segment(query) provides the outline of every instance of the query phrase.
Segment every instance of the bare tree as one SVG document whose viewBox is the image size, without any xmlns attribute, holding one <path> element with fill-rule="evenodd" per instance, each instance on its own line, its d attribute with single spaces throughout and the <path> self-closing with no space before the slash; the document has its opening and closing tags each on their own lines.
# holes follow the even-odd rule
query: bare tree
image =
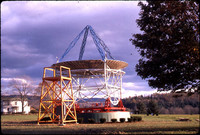
<svg viewBox="0 0 200 135">
<path fill-rule="evenodd" d="M 22 105 L 22 113 L 24 113 L 24 107 L 28 105 L 23 104 L 25 103 L 23 102 L 26 101 L 27 97 L 28 94 L 32 93 L 33 89 L 33 86 L 31 78 L 27 76 L 24 76 L 20 78 L 16 78 L 12 79 L 11 83 L 10 81 L 10 86 L 13 90 L 13 93 L 19 95 L 20 97 L 20 98 Z"/>
<path fill-rule="evenodd" d="M 40 82 L 36 88 L 34 90 L 34 95 L 37 96 L 41 96 L 41 92 L 43 84 L 43 82 Z M 44 85 L 43 90 L 43 91 L 47 91 L 47 89 Z M 48 84 L 46 85 L 50 85 L 50 82 L 44 82 Z"/>
<path fill-rule="evenodd" d="M 41 96 L 42 83 L 41 81 L 38 85 L 39 86 L 35 86 L 37 87 L 34 89 L 34 96 Z"/>
</svg>

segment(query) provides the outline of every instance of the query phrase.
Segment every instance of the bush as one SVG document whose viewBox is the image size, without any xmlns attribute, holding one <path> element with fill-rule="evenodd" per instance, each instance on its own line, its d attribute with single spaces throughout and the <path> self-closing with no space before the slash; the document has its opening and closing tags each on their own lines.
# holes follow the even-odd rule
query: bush
<svg viewBox="0 0 200 135">
<path fill-rule="evenodd" d="M 110 120 L 114 123 L 117 122 L 117 119 L 114 118 Z"/>
<path fill-rule="evenodd" d="M 34 114 L 39 112 L 36 110 L 32 110 L 29 112 Z"/>
<path fill-rule="evenodd" d="M 90 123 L 95 123 L 95 120 L 91 118 L 89 118 L 88 121 Z"/>
<path fill-rule="evenodd" d="M 78 123 L 83 123 L 84 118 L 78 118 L 77 122 L 78 120 Z"/>
<path fill-rule="evenodd" d="M 9 114 L 24 114 L 26 113 L 18 112 L 14 113 L 10 112 Z"/>
<path fill-rule="evenodd" d="M 100 118 L 100 123 L 105 123 L 106 121 L 106 119 L 104 118 Z"/>
<path fill-rule="evenodd" d="M 136 120 L 136 119 L 133 115 L 131 118 L 134 123 Z"/>
<path fill-rule="evenodd" d="M 134 120 L 132 118 L 128 118 L 128 122 L 132 122 Z"/>
<path fill-rule="evenodd" d="M 120 118 L 120 122 L 125 122 L 125 118 Z"/>
<path fill-rule="evenodd" d="M 140 121 L 142 120 L 142 117 L 140 116 L 139 115 L 137 120 Z"/>
<path fill-rule="evenodd" d="M 140 116 L 132 116 L 131 118 L 133 119 L 131 120 L 135 122 L 136 121 L 141 121 L 142 119 L 142 117 Z"/>
</svg>

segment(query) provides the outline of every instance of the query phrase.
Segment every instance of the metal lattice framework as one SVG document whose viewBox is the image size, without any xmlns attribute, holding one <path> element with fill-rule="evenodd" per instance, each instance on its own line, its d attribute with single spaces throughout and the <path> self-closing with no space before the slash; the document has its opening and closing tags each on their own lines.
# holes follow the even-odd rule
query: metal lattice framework
<svg viewBox="0 0 200 135">
<path fill-rule="evenodd" d="M 111 102 L 113 105 L 117 105 L 119 101 L 122 97 L 121 98 L 122 80 L 122 76 L 126 73 L 120 69 L 111 69 L 104 61 L 104 68 L 102 69 L 91 69 L 73 70 L 72 72 L 73 86 L 74 92 L 74 96 L 77 102 L 81 101 L 82 102 L 91 102 L 90 99 L 97 98 L 103 100 L 101 99 L 105 99 L 105 100 L 109 98 Z"/>
<path fill-rule="evenodd" d="M 43 122 L 58 122 L 62 124 L 66 122 L 77 122 L 77 118 L 76 113 L 74 96 L 73 95 L 72 82 L 70 68 L 64 67 L 65 66 L 61 66 L 57 67 L 45 67 L 44 69 L 42 87 L 41 92 L 41 96 L 39 109 L 38 120 L 38 124 Z M 48 121 L 47 120 L 46 118 L 48 118 Z"/>
<path fill-rule="evenodd" d="M 103 41 L 99 37 L 95 32 L 93 28 L 89 25 L 87 25 L 74 40 L 70 43 L 68 47 L 62 56 L 57 62 L 56 64 L 53 64 L 53 66 L 65 66 L 70 68 L 72 72 L 72 80 L 73 84 L 74 96 L 78 107 L 80 103 L 85 102 L 87 103 L 83 105 L 88 105 L 88 103 L 96 98 L 102 100 L 99 102 L 103 102 L 102 99 L 105 99 L 105 101 L 108 101 L 114 105 L 118 105 L 118 104 L 122 97 L 121 95 L 122 85 L 122 77 L 125 73 L 122 69 L 129 65 L 125 62 L 116 60 L 112 57 L 109 49 Z M 97 48 L 100 54 L 102 60 L 82 60 L 83 54 L 84 54 L 87 38 L 89 31 Z M 82 44 L 80 50 L 79 57 L 78 61 L 66 61 L 62 62 L 63 59 L 68 53 L 76 44 L 77 42 L 83 34 L 84 32 L 84 38 L 83 36 Z M 107 60 L 107 56 L 111 58 L 113 60 Z"/>
</svg>

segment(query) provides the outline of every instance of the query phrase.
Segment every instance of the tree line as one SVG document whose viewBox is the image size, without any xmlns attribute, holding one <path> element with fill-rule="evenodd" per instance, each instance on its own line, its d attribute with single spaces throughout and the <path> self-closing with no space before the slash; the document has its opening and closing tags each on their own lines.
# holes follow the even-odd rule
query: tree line
<svg viewBox="0 0 200 135">
<path fill-rule="evenodd" d="M 136 96 L 123 99 L 123 102 L 124 106 L 134 113 L 143 114 L 198 114 L 200 113 L 199 108 L 200 107 L 199 100 L 199 94 L 197 93 L 190 95 L 189 95 L 185 93 L 173 94 L 175 93 L 161 94 L 156 94 L 158 93 L 147 96 Z"/>
</svg>

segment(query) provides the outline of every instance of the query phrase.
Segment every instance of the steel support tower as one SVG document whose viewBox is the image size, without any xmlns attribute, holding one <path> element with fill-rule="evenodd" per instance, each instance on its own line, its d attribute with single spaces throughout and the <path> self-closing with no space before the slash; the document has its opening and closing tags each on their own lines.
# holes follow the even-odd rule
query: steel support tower
<svg viewBox="0 0 200 135">
<path fill-rule="evenodd" d="M 41 96 L 39 109 L 38 120 L 38 124 L 41 123 L 48 123 L 46 122 L 58 123 L 63 124 L 67 122 L 76 122 L 77 124 L 77 118 L 76 113 L 75 102 L 73 94 L 72 84 L 71 73 L 70 68 L 69 68 L 62 66 L 55 66 L 53 67 L 45 67 L 44 70 L 43 75 L 43 79 L 41 91 Z"/>
</svg>

